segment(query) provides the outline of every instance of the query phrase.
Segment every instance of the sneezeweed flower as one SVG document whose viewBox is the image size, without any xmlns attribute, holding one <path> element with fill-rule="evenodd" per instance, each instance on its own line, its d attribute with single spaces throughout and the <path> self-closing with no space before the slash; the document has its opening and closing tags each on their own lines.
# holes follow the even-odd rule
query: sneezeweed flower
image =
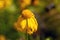
<svg viewBox="0 0 60 40">
<path fill-rule="evenodd" d="M 34 0 L 33 3 L 34 7 L 35 6 L 39 5 L 40 0 Z"/>
<path fill-rule="evenodd" d="M 18 30 L 20 33 L 20 31 L 23 32 L 30 34 L 30 35 L 37 31 L 38 25 L 37 20 L 36 20 L 34 15 L 30 10 L 26 9 L 27 10 L 23 10 L 21 15 L 19 16 L 17 21 L 14 25 L 15 27 L 14 28 Z"/>
<path fill-rule="evenodd" d="M 19 1 L 21 9 L 23 9 L 30 5 L 31 4 L 31 0 L 20 0 L 20 3 Z"/>
<path fill-rule="evenodd" d="M 12 5 L 12 0 L 4 0 L 5 2 L 5 6 L 8 7 Z"/>
<path fill-rule="evenodd" d="M 4 35 L 0 35 L 0 40 L 6 40 L 5 36 Z"/>
<path fill-rule="evenodd" d="M 12 0 L 0 0 L 0 9 L 11 6 L 12 2 Z"/>
</svg>

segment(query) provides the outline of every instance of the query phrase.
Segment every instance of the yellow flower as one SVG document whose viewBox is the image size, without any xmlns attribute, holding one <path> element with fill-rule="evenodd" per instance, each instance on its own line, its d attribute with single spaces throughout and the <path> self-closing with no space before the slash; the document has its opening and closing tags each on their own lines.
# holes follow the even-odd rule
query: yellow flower
<svg viewBox="0 0 60 40">
<path fill-rule="evenodd" d="M 23 3 L 27 4 L 25 5 L 30 5 L 31 1 L 32 0 L 23 0 Z"/>
<path fill-rule="evenodd" d="M 0 9 L 4 7 L 4 1 L 2 0 L 0 0 Z"/>
<path fill-rule="evenodd" d="M 33 3 L 34 7 L 35 6 L 39 5 L 40 0 L 34 0 Z"/>
<path fill-rule="evenodd" d="M 12 0 L 5 0 L 5 6 L 8 7 L 12 5 Z"/>
<path fill-rule="evenodd" d="M 0 9 L 3 8 L 8 7 L 12 5 L 12 0 L 0 0 Z"/>
<path fill-rule="evenodd" d="M 4 35 L 0 35 L 0 40 L 6 40 L 5 36 Z"/>
<path fill-rule="evenodd" d="M 30 5 L 31 4 L 31 0 L 20 0 L 19 4 L 20 2 L 20 7 L 23 9 Z"/>
<path fill-rule="evenodd" d="M 19 31 L 27 33 L 31 35 L 32 34 L 37 31 L 38 26 L 37 19 L 36 21 L 34 14 L 29 10 L 27 9 L 22 11 L 22 15 L 20 15 L 16 23 L 15 24 L 15 28 Z M 28 13 L 28 11 L 29 11 L 29 12 Z M 27 16 L 27 14 L 28 14 L 28 15 Z"/>
</svg>

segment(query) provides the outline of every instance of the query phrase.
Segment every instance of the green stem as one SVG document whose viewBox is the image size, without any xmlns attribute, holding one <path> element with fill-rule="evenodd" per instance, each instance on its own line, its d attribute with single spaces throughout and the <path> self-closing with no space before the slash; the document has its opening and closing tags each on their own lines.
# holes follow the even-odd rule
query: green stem
<svg viewBox="0 0 60 40">
<path fill-rule="evenodd" d="M 26 34 L 27 40 L 28 40 L 27 28 L 28 26 L 28 20 L 26 19 L 27 24 L 26 25 Z"/>
</svg>

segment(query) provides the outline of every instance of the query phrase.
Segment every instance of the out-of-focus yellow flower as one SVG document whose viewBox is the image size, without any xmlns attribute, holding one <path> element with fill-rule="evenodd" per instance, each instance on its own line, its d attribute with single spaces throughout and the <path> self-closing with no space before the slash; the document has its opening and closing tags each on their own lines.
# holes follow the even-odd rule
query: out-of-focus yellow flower
<svg viewBox="0 0 60 40">
<path fill-rule="evenodd" d="M 28 33 L 29 34 L 33 34 L 33 32 L 36 32 L 38 27 L 37 19 L 36 21 L 34 14 L 29 10 L 27 9 L 22 11 L 22 15 L 20 15 L 17 21 L 14 26 L 16 26 L 13 28 L 15 28 L 19 31 Z"/>
<path fill-rule="evenodd" d="M 34 0 L 33 5 L 37 6 L 38 5 L 39 5 L 40 0 Z"/>
<path fill-rule="evenodd" d="M 12 0 L 0 0 L 0 9 L 3 8 L 8 7 L 12 5 Z"/>
<path fill-rule="evenodd" d="M 2 0 L 0 0 L 0 9 L 4 7 L 4 1 Z"/>
<path fill-rule="evenodd" d="M 23 9 L 30 5 L 31 4 L 31 0 L 21 0 L 20 3 L 20 7 Z"/>
<path fill-rule="evenodd" d="M 0 35 L 0 40 L 6 40 L 5 36 L 4 35 Z"/>
<path fill-rule="evenodd" d="M 30 5 L 31 4 L 31 0 L 23 0 L 23 3 L 27 4 L 25 5 Z"/>
<path fill-rule="evenodd" d="M 12 0 L 5 0 L 5 6 L 8 7 L 12 5 Z"/>
</svg>

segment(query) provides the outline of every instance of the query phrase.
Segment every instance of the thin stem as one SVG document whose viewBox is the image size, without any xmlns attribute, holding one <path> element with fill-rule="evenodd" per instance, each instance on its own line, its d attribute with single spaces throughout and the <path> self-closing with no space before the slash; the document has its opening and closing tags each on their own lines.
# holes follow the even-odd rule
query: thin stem
<svg viewBox="0 0 60 40">
<path fill-rule="evenodd" d="M 27 21 L 26 26 L 26 34 L 27 40 L 28 40 L 27 28 L 28 26 L 28 19 L 26 19 L 26 23 Z"/>
</svg>

